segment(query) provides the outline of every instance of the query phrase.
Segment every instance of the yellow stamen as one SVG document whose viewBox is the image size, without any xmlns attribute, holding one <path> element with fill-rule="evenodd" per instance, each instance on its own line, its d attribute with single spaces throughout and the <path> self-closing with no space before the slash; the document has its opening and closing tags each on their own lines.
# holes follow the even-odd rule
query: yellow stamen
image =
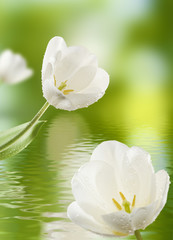
<svg viewBox="0 0 173 240">
<path fill-rule="evenodd" d="M 119 192 L 120 195 L 123 201 L 126 200 L 126 199 L 122 192 Z"/>
<path fill-rule="evenodd" d="M 57 88 L 61 91 L 67 86 L 66 81 L 67 83 L 67 80 L 63 82 L 62 81 L 59 87 Z"/>
<path fill-rule="evenodd" d="M 112 199 L 112 200 L 116 206 L 118 210 L 122 210 L 122 208 L 120 204 L 113 198 Z"/>
<path fill-rule="evenodd" d="M 124 208 L 127 213 L 131 213 L 130 204 L 130 202 L 126 200 L 124 200 L 122 204 Z"/>
<path fill-rule="evenodd" d="M 55 74 L 54 77 L 54 85 L 56 88 L 56 83 Z"/>
<path fill-rule="evenodd" d="M 67 86 L 66 82 L 67 84 L 67 80 L 63 82 L 62 81 L 58 88 L 59 90 L 63 92 L 64 95 L 67 95 L 75 90 L 72 89 L 68 89 L 62 90 L 67 87 Z M 56 79 L 54 74 L 53 78 L 54 76 L 54 85 L 56 88 Z"/>
<path fill-rule="evenodd" d="M 71 89 L 67 89 L 62 91 L 64 92 L 63 93 L 64 95 L 68 95 L 69 93 L 75 91 Z"/>
<path fill-rule="evenodd" d="M 126 211 L 126 212 L 130 214 L 132 211 L 135 205 L 136 199 L 136 195 L 134 195 L 133 199 L 132 204 L 127 200 L 122 192 L 119 192 L 120 195 L 122 199 L 122 204 L 120 205 L 113 197 L 112 200 L 116 206 L 118 210 L 122 210 L 122 209 Z"/>
<path fill-rule="evenodd" d="M 132 209 L 135 205 L 136 197 L 136 195 L 134 195 L 132 203 Z"/>
<path fill-rule="evenodd" d="M 129 201 L 127 201 L 123 193 L 121 192 L 119 192 L 121 197 L 123 201 L 122 204 L 124 208 L 127 213 L 131 213 L 130 206 L 131 205 Z"/>
</svg>

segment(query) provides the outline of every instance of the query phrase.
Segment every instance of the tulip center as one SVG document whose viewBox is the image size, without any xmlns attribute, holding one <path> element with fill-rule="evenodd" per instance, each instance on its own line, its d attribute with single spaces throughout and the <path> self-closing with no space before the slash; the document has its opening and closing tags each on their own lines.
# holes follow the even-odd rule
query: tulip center
<svg viewBox="0 0 173 240">
<path fill-rule="evenodd" d="M 65 89 L 67 86 L 66 82 L 67 84 L 67 80 L 63 82 L 62 81 L 58 88 L 61 92 L 62 90 L 62 93 L 65 95 L 67 95 L 75 90 L 72 89 Z M 55 76 L 54 77 L 54 86 L 57 87 Z"/>
<path fill-rule="evenodd" d="M 124 209 L 127 213 L 131 213 L 135 205 L 136 197 L 136 195 L 134 195 L 132 203 L 131 203 L 128 201 L 127 200 L 122 192 L 119 192 L 120 195 L 122 199 L 122 204 L 120 205 L 113 197 L 112 199 L 113 203 L 114 203 L 118 210 L 123 210 L 123 207 Z"/>
</svg>

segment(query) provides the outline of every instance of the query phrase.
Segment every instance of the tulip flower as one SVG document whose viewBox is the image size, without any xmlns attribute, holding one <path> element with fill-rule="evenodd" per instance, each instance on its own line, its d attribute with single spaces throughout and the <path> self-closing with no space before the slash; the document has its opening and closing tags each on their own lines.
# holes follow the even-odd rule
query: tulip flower
<svg viewBox="0 0 173 240">
<path fill-rule="evenodd" d="M 26 60 L 19 54 L 15 54 L 10 50 L 6 50 L 0 54 L 0 81 L 4 82 L 8 84 L 14 84 L 25 80 L 30 77 L 33 73 L 33 72 L 31 69 L 27 68 Z"/>
<path fill-rule="evenodd" d="M 6 132 L 0 133 L 0 159 L 4 159 L 18 153 L 28 145 L 33 139 L 44 122 L 39 120 L 48 108 L 51 105 L 57 108 L 71 111 L 80 108 L 87 107 L 95 102 L 104 95 L 109 83 L 109 76 L 104 70 L 98 67 L 97 60 L 95 56 L 89 52 L 86 48 L 78 46 L 67 47 L 65 41 L 60 37 L 53 37 L 48 44 L 43 61 L 42 72 L 42 84 L 43 94 L 47 101 L 30 122 L 17 127 Z M 3 58 L 4 59 L 14 59 L 15 64 L 12 69 L 15 69 L 19 61 L 22 57 L 12 57 L 12 52 L 7 52 Z M 3 61 L 4 65 L 1 69 L 5 71 L 9 66 L 7 61 Z M 11 76 L 12 70 L 9 70 L 9 76 Z"/>
<path fill-rule="evenodd" d="M 167 195 L 170 183 L 169 176 L 166 171 L 162 170 L 155 173 L 152 165 L 150 155 L 142 149 L 138 147 L 129 147 L 117 141 L 106 141 L 97 146 L 93 153 L 89 162 L 82 166 L 72 179 L 72 191 L 76 201 L 73 202 L 68 208 L 67 213 L 69 218 L 75 223 L 86 229 L 98 234 L 119 237 L 135 234 L 137 239 L 142 239 L 139 229 L 144 229 L 155 220 L 164 206 L 167 200 Z"/>
<path fill-rule="evenodd" d="M 48 44 L 43 61 L 42 72 L 42 86 L 43 94 L 47 101 L 56 108 L 61 109 L 72 111 L 80 108 L 87 107 L 95 102 L 103 96 L 108 86 L 109 82 L 109 77 L 107 73 L 102 69 L 98 67 L 96 56 L 90 53 L 86 48 L 79 46 L 73 46 L 67 47 L 67 46 L 63 38 L 59 37 L 53 37 Z"/>
</svg>

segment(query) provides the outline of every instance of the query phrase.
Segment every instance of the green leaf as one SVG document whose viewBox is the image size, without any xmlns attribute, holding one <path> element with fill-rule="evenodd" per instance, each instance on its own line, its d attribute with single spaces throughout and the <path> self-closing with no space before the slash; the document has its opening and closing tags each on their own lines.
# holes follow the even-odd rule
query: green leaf
<svg viewBox="0 0 173 240">
<path fill-rule="evenodd" d="M 0 132 L 0 160 L 5 159 L 17 154 L 18 153 L 28 146 L 34 139 L 37 135 L 40 129 L 45 122 L 46 121 L 37 121 L 36 123 L 28 128 L 30 122 L 28 122 L 10 129 L 2 132 Z M 15 139 L 15 141 L 11 141 L 14 139 Z"/>
</svg>

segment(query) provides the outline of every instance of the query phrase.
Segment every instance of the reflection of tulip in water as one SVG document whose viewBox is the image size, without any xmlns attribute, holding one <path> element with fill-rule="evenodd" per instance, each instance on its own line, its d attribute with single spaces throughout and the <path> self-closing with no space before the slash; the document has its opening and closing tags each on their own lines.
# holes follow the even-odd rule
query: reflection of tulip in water
<svg viewBox="0 0 173 240">
<path fill-rule="evenodd" d="M 104 235 L 119 236 L 123 236 L 135 234 L 138 239 L 141 239 L 138 229 L 144 229 L 155 220 L 166 203 L 169 184 L 169 177 L 166 171 L 162 170 L 155 173 L 151 162 L 150 155 L 139 147 L 134 147 L 130 148 L 120 142 L 114 141 L 107 141 L 99 145 L 94 151 L 89 162 L 82 166 L 72 179 L 72 190 L 76 201 L 71 204 L 68 208 L 68 215 L 71 220 L 82 227 L 93 232 Z"/>
<path fill-rule="evenodd" d="M 109 82 L 109 77 L 107 73 L 102 69 L 98 67 L 97 59 L 95 55 L 91 54 L 86 48 L 79 46 L 75 46 L 67 47 L 65 42 L 63 38 L 59 37 L 55 37 L 51 39 L 47 47 L 43 62 L 42 73 L 42 82 L 43 94 L 49 103 L 50 104 L 57 108 L 71 111 L 80 108 L 87 107 L 95 102 L 103 96 L 108 86 Z"/>
<path fill-rule="evenodd" d="M 30 77 L 33 73 L 33 72 L 31 69 L 27 68 L 26 60 L 19 54 L 15 54 L 10 50 L 6 50 L 0 54 L 0 81 L 2 81 L 9 84 L 14 84 L 22 81 L 25 80 Z"/>
</svg>

